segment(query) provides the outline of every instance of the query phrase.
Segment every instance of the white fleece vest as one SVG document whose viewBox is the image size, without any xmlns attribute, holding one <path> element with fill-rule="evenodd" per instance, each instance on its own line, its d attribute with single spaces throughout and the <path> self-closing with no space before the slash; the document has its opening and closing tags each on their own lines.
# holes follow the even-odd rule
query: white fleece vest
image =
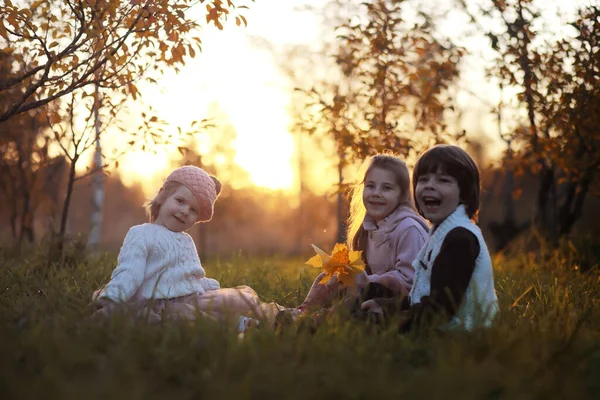
<svg viewBox="0 0 600 400">
<path fill-rule="evenodd" d="M 461 305 L 451 321 L 442 328 L 449 329 L 464 329 L 470 331 L 475 327 L 484 326 L 490 326 L 494 317 L 498 310 L 498 304 L 494 286 L 493 270 L 490 255 L 484 239 L 479 228 L 468 218 L 464 205 L 459 205 L 456 210 L 441 223 L 434 231 L 430 232 L 428 240 L 419 253 L 413 263 L 415 270 L 414 282 L 409 297 L 411 304 L 419 303 L 421 298 L 430 294 L 430 288 L 432 267 L 448 232 L 457 227 L 466 228 L 476 236 L 480 247 L 480 251 L 475 263 L 474 270 Z M 422 267 L 422 262 L 427 268 Z"/>
</svg>

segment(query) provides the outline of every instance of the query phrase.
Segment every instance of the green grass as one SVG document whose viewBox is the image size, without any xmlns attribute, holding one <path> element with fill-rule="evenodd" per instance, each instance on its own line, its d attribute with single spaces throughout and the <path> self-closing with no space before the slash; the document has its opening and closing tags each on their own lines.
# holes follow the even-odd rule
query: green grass
<svg viewBox="0 0 600 400">
<path fill-rule="evenodd" d="M 63 268 L 48 263 L 44 251 L 32 251 L 17 257 L 7 250 L 0 254 L 0 399 L 149 399 L 342 398 L 459 398 L 463 399 L 600 398 L 600 284 L 597 264 L 591 265 L 586 254 L 587 272 L 581 272 L 582 254 L 566 244 L 561 250 L 532 253 L 519 249 L 507 256 L 495 256 L 496 286 L 502 310 L 492 329 L 469 333 L 442 334 L 433 332 L 401 336 L 391 329 L 377 329 L 335 317 L 312 334 L 292 327 L 275 332 L 268 329 L 252 331 L 239 341 L 234 331 L 206 321 L 157 325 L 134 324 L 117 318 L 103 325 L 89 321 L 91 292 L 105 282 L 114 266 L 115 256 L 78 256 Z M 209 275 L 218 279 L 224 287 L 245 284 L 254 288 L 264 300 L 291 306 L 301 302 L 318 270 L 303 266 L 303 259 L 235 257 L 203 261 Z"/>
</svg>

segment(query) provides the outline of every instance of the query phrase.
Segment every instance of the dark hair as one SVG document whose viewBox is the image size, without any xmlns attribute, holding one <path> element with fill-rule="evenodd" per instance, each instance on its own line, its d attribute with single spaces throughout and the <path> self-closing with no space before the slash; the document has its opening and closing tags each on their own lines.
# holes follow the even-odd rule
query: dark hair
<svg viewBox="0 0 600 400">
<path fill-rule="evenodd" d="M 470 155 L 464 150 L 458 146 L 445 144 L 439 144 L 425 151 L 419 158 L 413 170 L 413 195 L 417 209 L 421 214 L 416 197 L 416 186 L 421 175 L 429 173 L 435 173 L 439 169 L 444 173 L 453 177 L 457 181 L 460 193 L 459 196 L 461 203 L 465 205 L 466 210 L 468 217 L 476 221 L 479 208 L 480 187 L 481 183 L 479 170 L 476 164 Z"/>
</svg>

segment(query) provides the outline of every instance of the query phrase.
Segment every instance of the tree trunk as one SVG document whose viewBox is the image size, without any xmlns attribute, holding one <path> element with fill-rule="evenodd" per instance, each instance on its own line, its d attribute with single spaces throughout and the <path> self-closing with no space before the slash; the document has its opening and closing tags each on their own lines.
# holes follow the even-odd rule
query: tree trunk
<svg viewBox="0 0 600 400">
<path fill-rule="evenodd" d="M 594 177 L 594 172 L 598 165 L 594 165 L 587 168 L 580 182 L 569 182 L 570 188 L 569 186 L 567 198 L 559 210 L 559 236 L 567 235 L 570 231 L 575 223 L 581 216 L 583 206 L 585 198 L 589 190 L 590 185 Z"/>
<path fill-rule="evenodd" d="M 76 163 L 79 156 L 76 154 L 72 161 L 70 166 L 66 193 L 62 211 L 60 228 L 58 238 L 59 242 L 58 246 L 59 254 L 63 253 L 62 252 L 66 230 L 69 208 L 75 180 L 76 170 Z"/>
<path fill-rule="evenodd" d="M 299 203 L 298 208 L 297 233 L 296 246 L 296 250 L 297 254 L 302 254 L 303 249 L 304 245 L 303 241 L 304 237 L 304 197 L 305 192 L 304 181 L 304 161 L 303 148 L 302 133 L 297 133 L 298 168 L 299 191 L 298 196 Z"/>
<path fill-rule="evenodd" d="M 9 215 L 9 221 L 12 237 L 15 243 L 17 243 L 19 235 L 17 228 L 18 210 L 18 197 L 13 194 L 17 192 L 16 181 L 13 176 L 9 164 L 0 165 L 0 174 L 8 179 L 0 179 L 0 193 L 4 195 L 5 207 L 3 208 L 10 210 Z"/>
<path fill-rule="evenodd" d="M 556 212 L 556 189 L 554 168 L 544 165 L 539 173 L 540 185 L 537 200 L 537 211 L 540 227 L 543 233 L 555 247 L 558 243 L 558 236 Z"/>
<path fill-rule="evenodd" d="M 16 211 L 12 211 L 10 217 L 10 224 L 12 236 L 16 243 L 18 240 L 19 235 L 17 231 L 17 222 L 18 214 Z"/>
<path fill-rule="evenodd" d="M 512 160 L 512 152 L 509 150 L 507 154 L 507 162 L 505 168 L 505 182 L 504 191 L 505 207 L 504 220 L 506 224 L 516 225 L 515 211 L 514 202 L 514 175 L 510 163 Z"/>
<path fill-rule="evenodd" d="M 506 161 L 507 159 L 504 175 L 504 181 L 502 197 L 504 198 L 504 217 L 502 222 L 492 222 L 489 224 L 489 228 L 494 238 L 495 250 L 499 251 L 503 249 L 521 232 L 529 226 L 529 222 L 518 225 L 516 220 L 513 193 L 514 193 L 514 175 L 509 163 L 512 158 L 512 154 L 510 150 L 507 152 Z"/>
<path fill-rule="evenodd" d="M 28 177 L 28 173 L 32 173 L 30 163 L 28 163 L 28 157 L 26 153 L 25 147 L 22 142 L 23 137 L 20 137 L 16 142 L 18 154 L 18 171 L 21 176 L 20 183 L 21 181 L 21 191 L 20 196 L 22 200 L 21 229 L 19 236 L 19 243 L 21 243 L 25 237 L 30 243 L 33 242 L 33 229 L 32 225 L 33 219 L 31 215 L 31 183 Z"/>
<path fill-rule="evenodd" d="M 88 247 L 93 248 L 97 247 L 100 243 L 101 237 L 103 217 L 104 187 L 104 175 L 102 170 L 103 162 L 102 151 L 100 137 L 100 124 L 98 108 L 100 106 L 98 100 L 94 106 L 95 129 L 96 137 L 95 144 L 96 142 L 93 167 L 95 171 L 92 182 L 92 201 L 91 224 L 91 228 L 87 243 Z M 95 92 L 98 96 L 98 91 Z"/>
<path fill-rule="evenodd" d="M 536 221 L 545 236 L 550 240 L 553 245 L 557 244 L 556 194 L 555 175 L 554 166 L 546 161 L 539 143 L 539 134 L 535 119 L 535 107 L 534 90 L 535 76 L 532 70 L 529 55 L 529 48 L 530 40 L 523 28 L 531 23 L 524 17 L 521 2 L 518 5 L 518 17 L 516 23 L 518 32 L 523 35 L 523 43 L 520 48 L 519 64 L 523 72 L 524 97 L 527 108 L 528 119 L 530 124 L 530 137 L 532 148 L 536 157 L 539 168 L 539 177 L 540 185 L 537 200 Z M 520 40 L 515 30 L 512 35 L 515 39 Z M 546 135 L 548 135 L 548 128 L 546 128 Z"/>
<path fill-rule="evenodd" d="M 33 218 L 31 210 L 31 198 L 29 190 L 25 189 L 23 195 L 23 208 L 21 218 L 21 230 L 19 238 L 20 243 L 25 237 L 31 244 L 34 240 Z"/>
<path fill-rule="evenodd" d="M 344 155 L 341 151 L 337 153 L 339 157 L 338 164 L 338 182 L 337 205 L 337 243 L 345 243 L 346 239 L 346 235 L 345 228 L 346 227 L 345 220 L 344 194 L 342 189 L 343 187 L 343 167 L 345 163 L 344 160 Z"/>
<path fill-rule="evenodd" d="M 521 66 L 524 72 L 525 100 L 527 105 L 528 117 L 530 125 L 531 141 L 533 150 L 537 157 L 537 161 L 540 169 L 538 174 L 540 183 L 537 201 L 536 219 L 545 236 L 550 240 L 553 245 L 557 245 L 556 195 L 555 174 L 554 167 L 547 163 L 542 153 L 543 149 L 539 145 L 538 129 L 535 120 L 535 103 L 532 86 L 533 76 L 528 56 L 528 48 L 524 46 L 521 57 Z"/>
</svg>

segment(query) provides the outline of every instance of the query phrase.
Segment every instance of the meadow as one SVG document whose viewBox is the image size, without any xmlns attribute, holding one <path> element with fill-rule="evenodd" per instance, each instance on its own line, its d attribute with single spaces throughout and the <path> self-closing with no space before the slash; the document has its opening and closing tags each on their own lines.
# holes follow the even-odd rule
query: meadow
<svg viewBox="0 0 600 400">
<path fill-rule="evenodd" d="M 399 335 L 393 327 L 379 328 L 344 318 L 332 318 L 313 332 L 293 326 L 275 330 L 264 327 L 248 331 L 241 341 L 233 328 L 223 328 L 209 321 L 149 325 L 116 318 L 103 324 L 87 319 L 91 311 L 90 294 L 110 277 L 117 255 L 75 253 L 63 264 L 48 262 L 48 253 L 42 248 L 19 253 L 9 249 L 0 250 L 0 324 L 0 399 L 197 399 L 238 399 L 401 398 L 521 399 L 554 398 L 585 399 L 600 398 L 600 279 L 596 246 L 577 247 L 565 241 L 558 250 L 542 247 L 534 252 L 518 246 L 494 257 L 496 284 L 501 310 L 493 328 L 469 333 L 442 333 L 434 331 Z M 219 279 L 223 287 L 246 284 L 254 288 L 264 300 L 292 307 L 302 300 L 318 271 L 303 264 L 304 258 L 250 257 L 239 254 L 225 258 L 202 260 L 209 276 Z"/>
</svg>

